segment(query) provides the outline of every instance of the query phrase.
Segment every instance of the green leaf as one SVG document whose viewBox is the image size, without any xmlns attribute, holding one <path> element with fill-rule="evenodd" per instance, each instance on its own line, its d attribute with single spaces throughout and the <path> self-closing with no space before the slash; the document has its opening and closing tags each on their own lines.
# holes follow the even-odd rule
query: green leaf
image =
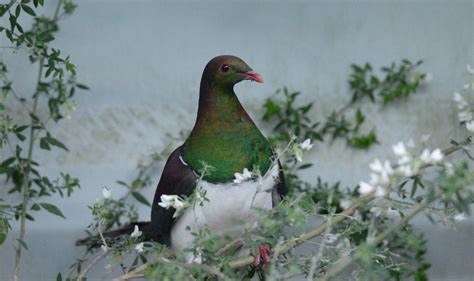
<svg viewBox="0 0 474 281">
<path fill-rule="evenodd" d="M 0 103 L 0 111 L 3 111 L 5 108 L 4 104 Z"/>
<path fill-rule="evenodd" d="M 50 144 L 54 146 L 60 147 L 61 148 L 67 151 L 69 151 L 68 149 L 62 142 L 55 138 L 49 135 L 46 137 L 49 143 Z"/>
<path fill-rule="evenodd" d="M 5 167 L 9 166 L 10 165 L 15 162 L 16 158 L 15 157 L 11 157 L 3 161 L 0 165 L 0 166 Z"/>
<path fill-rule="evenodd" d="M 15 134 L 20 141 L 23 141 L 27 138 L 25 136 L 19 133 L 15 133 Z"/>
<path fill-rule="evenodd" d="M 31 210 L 37 211 L 40 210 L 40 206 L 39 205 L 35 203 L 35 205 L 34 203 L 31 207 Z"/>
<path fill-rule="evenodd" d="M 88 88 L 87 86 L 83 84 L 77 83 L 76 86 L 80 89 L 85 90 L 89 90 L 89 86 Z"/>
<path fill-rule="evenodd" d="M 59 208 L 52 204 L 48 203 L 40 203 L 41 207 L 42 207 L 49 212 L 57 216 L 61 217 L 65 219 L 65 217 L 59 209 Z"/>
<path fill-rule="evenodd" d="M 130 188 L 128 184 L 122 181 L 116 181 L 117 183 L 124 186 L 128 188 Z"/>
<path fill-rule="evenodd" d="M 51 149 L 47 140 L 46 137 L 44 137 L 40 139 L 40 148 L 45 150 L 49 150 Z"/>
<path fill-rule="evenodd" d="M 358 108 L 356 114 L 356 123 L 359 124 L 363 123 L 365 121 L 365 117 L 360 108 Z"/>
<path fill-rule="evenodd" d="M 148 206 L 151 206 L 147 199 L 141 194 L 138 192 L 133 192 L 131 193 L 134 198 L 141 203 Z"/>
<path fill-rule="evenodd" d="M 3 244 L 7 236 L 9 229 L 11 229 L 11 227 L 7 219 L 0 219 L 0 245 Z"/>
<path fill-rule="evenodd" d="M 41 34 L 37 35 L 37 39 L 42 42 L 46 43 L 54 40 L 54 37 L 49 30 L 42 32 Z"/>
<path fill-rule="evenodd" d="M 57 278 L 56 276 L 56 281 L 62 281 L 62 277 L 61 273 L 58 273 Z"/>
<path fill-rule="evenodd" d="M 415 195 L 417 190 L 419 179 L 420 178 L 416 177 L 413 182 L 411 191 L 410 198 L 413 198 Z"/>
<path fill-rule="evenodd" d="M 306 169 L 311 167 L 312 166 L 314 165 L 311 163 L 306 163 L 308 164 L 304 164 L 298 167 L 298 170 Z"/>
<path fill-rule="evenodd" d="M 20 5 L 17 5 L 15 11 L 15 17 L 17 17 L 18 18 L 21 12 L 21 8 Z"/>
<path fill-rule="evenodd" d="M 23 10 L 24 11 L 32 16 L 36 16 L 36 14 L 32 8 L 26 5 L 21 5 L 21 6 Z"/>
<path fill-rule="evenodd" d="M 15 128 L 14 131 L 18 133 L 22 132 L 23 131 L 30 126 L 26 125 L 23 125 L 25 126 L 20 126 Z"/>
</svg>

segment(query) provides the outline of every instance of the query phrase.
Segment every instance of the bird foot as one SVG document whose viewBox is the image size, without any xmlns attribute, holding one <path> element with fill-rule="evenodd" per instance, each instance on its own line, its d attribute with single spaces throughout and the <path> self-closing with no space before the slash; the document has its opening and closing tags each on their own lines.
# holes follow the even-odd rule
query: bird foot
<svg viewBox="0 0 474 281">
<path fill-rule="evenodd" d="M 253 266 L 257 268 L 263 265 L 265 265 L 265 266 L 269 264 L 271 259 L 270 257 L 271 253 L 271 249 L 266 245 L 265 244 L 262 244 L 258 245 L 258 251 L 254 259 Z"/>
</svg>

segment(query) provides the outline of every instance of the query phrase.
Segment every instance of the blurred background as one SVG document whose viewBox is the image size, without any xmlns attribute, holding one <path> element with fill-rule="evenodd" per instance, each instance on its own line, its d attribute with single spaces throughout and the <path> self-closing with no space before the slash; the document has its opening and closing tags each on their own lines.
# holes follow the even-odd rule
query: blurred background
<svg viewBox="0 0 474 281">
<path fill-rule="evenodd" d="M 410 139 L 419 140 L 422 135 L 431 134 L 429 144 L 433 147 L 444 147 L 460 133 L 452 128 L 457 119 L 452 93 L 463 86 L 467 78 L 466 63 L 474 64 L 474 0 L 421 1 L 207 1 L 168 1 L 80 0 L 75 14 L 63 21 L 54 45 L 70 56 L 77 68 L 78 80 L 91 89 L 76 96 L 76 112 L 59 127 L 50 130 L 70 148 L 70 154 L 57 150 L 51 153 L 35 152 L 45 174 L 55 176 L 60 168 L 80 179 L 82 187 L 69 199 L 55 201 L 68 219 L 64 220 L 43 212 L 37 214 L 35 222 L 28 223 L 27 238 L 29 248 L 24 257 L 22 272 L 24 280 L 50 280 L 70 266 L 82 251 L 74 246 L 74 240 L 85 236 L 84 229 L 92 219 L 88 206 L 101 197 L 103 186 L 112 187 L 112 198 L 124 191 L 114 181 L 119 180 L 128 181 L 135 176 L 137 163 L 147 155 L 162 151 L 170 142 L 170 136 L 178 138 L 180 130 L 191 130 L 195 119 L 201 73 L 206 63 L 216 55 L 231 54 L 242 58 L 266 79 L 264 84 L 240 83 L 236 88 L 237 95 L 255 121 L 261 120 L 263 101 L 283 86 L 302 93 L 301 102 L 314 101 L 313 118 L 320 119 L 346 103 L 350 97 L 347 83 L 351 63 L 363 64 L 368 61 L 377 68 L 401 59 L 424 60 L 421 70 L 431 74 L 433 79 L 407 102 L 383 110 L 375 106 L 366 108 L 369 129 L 375 126 L 380 143 L 367 151 L 350 150 L 343 141 L 318 145 L 305 157 L 316 164 L 304 173 L 304 179 L 311 180 L 318 176 L 328 181 L 341 181 L 343 186 L 352 186 L 368 178 L 368 164 L 375 157 L 383 159 L 390 155 L 392 144 Z M 457 230 L 435 226 L 424 220 L 417 221 L 428 237 L 428 259 L 433 265 L 428 271 L 432 280 L 473 280 L 474 240 L 474 222 L 470 219 L 461 223 Z M 19 92 L 32 93 L 36 74 L 26 57 L 2 48 L 0 56 L 9 66 L 10 79 L 17 80 L 21 77 L 26 83 L 16 83 Z M 12 275 L 14 262 L 12 240 L 18 235 L 15 227 L 0 252 L 0 280 Z M 139 205 L 141 220 L 149 220 L 149 208 Z M 99 266 L 90 277 L 99 280 L 106 274 Z M 145 193 L 151 202 L 154 192 L 153 185 Z M 44 13 L 52 14 L 53 5 L 45 4 Z M 152 177 L 155 185 L 159 181 L 161 169 Z M 181 145 L 177 139 L 171 146 Z M 5 195 L 1 188 L 0 197 Z"/>
</svg>

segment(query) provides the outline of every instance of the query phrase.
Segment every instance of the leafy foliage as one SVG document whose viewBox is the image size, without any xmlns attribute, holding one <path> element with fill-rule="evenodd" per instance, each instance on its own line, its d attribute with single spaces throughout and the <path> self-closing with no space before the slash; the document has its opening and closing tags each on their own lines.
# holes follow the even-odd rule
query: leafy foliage
<svg viewBox="0 0 474 281">
<path fill-rule="evenodd" d="M 323 121 L 313 121 L 310 115 L 313 108 L 313 102 L 298 106 L 297 99 L 301 92 L 291 92 L 285 87 L 276 91 L 274 96 L 267 99 L 264 104 L 262 121 L 271 125 L 275 136 L 270 139 L 274 142 L 287 143 L 291 136 L 289 132 L 303 139 L 310 138 L 323 142 L 326 136 L 330 136 L 332 140 L 340 138 L 345 139 L 349 146 L 359 149 L 366 149 L 379 142 L 374 129 L 368 132 L 360 132 L 366 121 L 366 116 L 360 107 L 354 108 L 357 103 L 367 97 L 373 102 L 377 101 L 376 97 L 381 96 L 384 105 L 406 97 L 415 92 L 426 77 L 426 74 L 417 72 L 416 68 L 421 65 L 422 61 L 414 62 L 404 59 L 398 64 L 393 63 L 389 66 L 380 68 L 385 77 L 376 76 L 373 72 L 371 64 L 367 63 L 363 66 L 351 65 L 352 71 L 349 81 L 350 92 L 352 96 L 350 102 L 340 109 L 332 111 Z M 352 109 L 355 116 L 351 119 L 346 116 L 346 112 Z"/>
<path fill-rule="evenodd" d="M 39 200 L 57 193 L 62 197 L 69 197 L 75 189 L 80 187 L 79 180 L 66 173 L 60 173 L 60 178 L 52 179 L 41 174 L 40 164 L 33 158 L 34 151 L 38 148 L 48 151 L 55 147 L 68 151 L 66 145 L 48 130 L 48 124 L 51 119 L 56 123 L 69 116 L 74 109 L 73 98 L 78 88 L 84 90 L 88 87 L 76 82 L 76 69 L 68 56 L 63 56 L 60 50 L 49 46 L 54 40 L 54 35 L 59 31 L 59 19 L 72 14 L 76 5 L 71 0 L 59 0 L 54 14 L 51 18 L 37 14 L 37 8 L 44 5 L 44 0 L 13 0 L 6 4 L 0 4 L 0 19 L 8 17 L 8 21 L 1 21 L 9 25 L 0 26 L 0 31 L 10 46 L 2 46 L 2 48 L 15 50 L 24 49 L 28 55 L 32 65 L 38 65 L 38 78 L 35 85 L 35 90 L 28 99 L 28 94 L 17 92 L 14 87 L 15 83 L 25 83 L 25 81 L 13 81 L 9 79 L 7 65 L 0 60 L 0 149 L 5 150 L 4 155 L 12 153 L 0 162 L 0 174 L 4 176 L 5 182 L 3 186 L 10 193 L 21 193 L 21 201 L 17 203 L 1 204 L 0 209 L 0 245 L 4 242 L 11 226 L 11 221 L 15 219 L 20 221 L 20 234 L 17 240 L 14 279 L 19 279 L 22 249 L 28 249 L 25 239 L 25 230 L 26 220 L 34 220 L 33 212 L 42 210 L 65 219 L 64 213 L 53 203 L 46 202 Z M 33 22 L 30 29 L 26 29 L 22 24 L 23 17 L 33 17 Z M 42 107 L 49 109 L 47 116 L 40 116 L 39 112 Z M 22 111 L 13 117 L 8 114 L 19 107 Z M 7 202 L 14 202 L 13 197 Z"/>
</svg>

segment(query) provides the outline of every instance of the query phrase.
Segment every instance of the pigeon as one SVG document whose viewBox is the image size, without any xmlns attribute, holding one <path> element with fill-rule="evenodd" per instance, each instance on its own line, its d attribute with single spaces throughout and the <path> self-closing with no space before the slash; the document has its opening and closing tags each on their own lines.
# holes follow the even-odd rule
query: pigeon
<svg viewBox="0 0 474 281">
<path fill-rule="evenodd" d="M 234 87 L 237 83 L 247 80 L 263 84 L 263 77 L 253 70 L 239 57 L 228 55 L 222 55 L 211 59 L 204 68 L 200 85 L 199 102 L 196 122 L 190 134 L 183 144 L 174 150 L 168 158 L 156 189 L 151 212 L 151 222 L 132 223 L 128 227 L 107 233 L 106 236 L 112 237 L 131 232 L 137 226 L 141 229 L 146 239 L 155 241 L 177 249 L 183 249 L 192 246 L 194 238 L 190 231 L 207 227 L 210 231 L 223 232 L 245 226 L 255 226 L 258 218 L 258 210 L 269 210 L 279 202 L 287 192 L 281 165 L 275 152 L 266 138 L 257 127 L 243 107 L 234 91 Z M 191 196 L 198 187 L 205 195 L 206 201 L 201 204 L 196 204 L 176 213 L 176 200 Z M 257 266 L 262 260 L 268 262 L 270 251 L 266 245 L 258 245 L 259 253 L 255 255 Z"/>
</svg>

